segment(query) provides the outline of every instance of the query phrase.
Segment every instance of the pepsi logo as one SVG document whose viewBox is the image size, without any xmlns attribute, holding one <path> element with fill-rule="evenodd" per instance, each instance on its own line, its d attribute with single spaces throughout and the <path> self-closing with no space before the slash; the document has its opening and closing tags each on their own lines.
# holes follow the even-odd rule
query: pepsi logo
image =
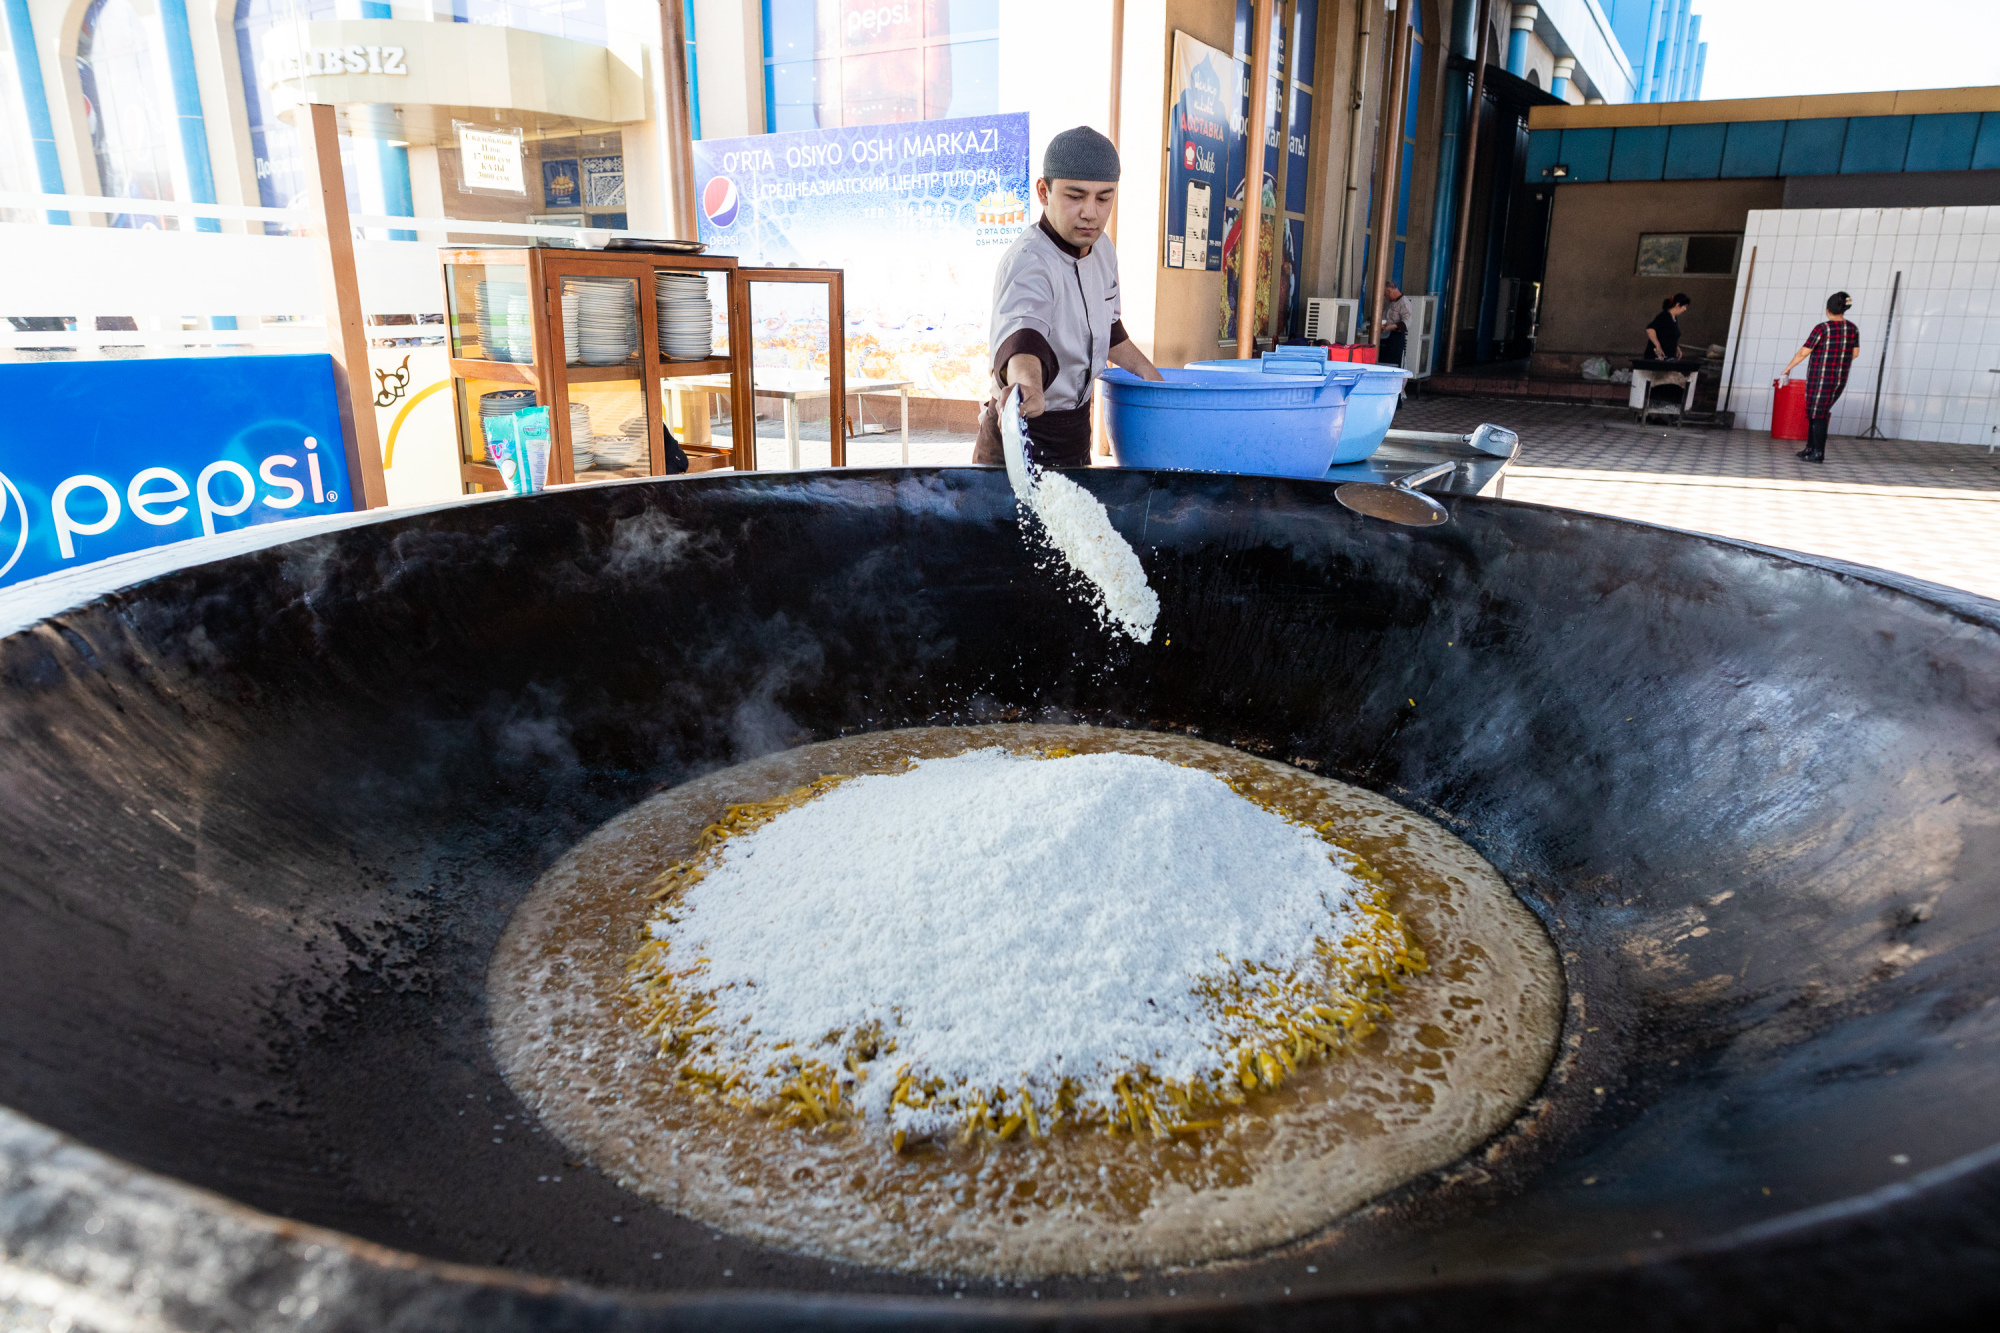
<svg viewBox="0 0 2000 1333">
<path fill-rule="evenodd" d="M 19 560 L 26 546 L 29 533 L 29 524 L 27 507 L 20 491 L 4 473 L 0 473 L 0 577 L 4 577 Z M 7 538 L 11 531 L 13 539 L 10 543 Z"/>
<path fill-rule="evenodd" d="M 725 228 L 733 224 L 738 215 L 740 207 L 740 196 L 736 183 L 727 176 L 718 176 L 711 179 L 703 190 L 702 201 L 704 214 L 709 222 L 720 228 Z"/>
</svg>

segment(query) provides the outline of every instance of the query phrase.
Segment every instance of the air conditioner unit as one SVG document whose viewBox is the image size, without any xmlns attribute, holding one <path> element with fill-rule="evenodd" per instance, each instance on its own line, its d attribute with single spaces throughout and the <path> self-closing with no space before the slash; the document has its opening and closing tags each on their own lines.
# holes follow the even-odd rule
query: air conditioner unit
<svg viewBox="0 0 2000 1333">
<path fill-rule="evenodd" d="M 1338 344 L 1354 343 L 1358 323 L 1359 300 L 1343 298 L 1308 297 L 1306 300 L 1302 336 L 1309 341 L 1321 341 Z"/>
<path fill-rule="evenodd" d="M 1429 378 L 1433 371 L 1439 313 L 1439 297 L 1433 294 L 1407 297 L 1411 305 L 1413 321 L 1410 329 L 1404 365 L 1412 371 L 1412 378 L 1420 380 Z"/>
</svg>

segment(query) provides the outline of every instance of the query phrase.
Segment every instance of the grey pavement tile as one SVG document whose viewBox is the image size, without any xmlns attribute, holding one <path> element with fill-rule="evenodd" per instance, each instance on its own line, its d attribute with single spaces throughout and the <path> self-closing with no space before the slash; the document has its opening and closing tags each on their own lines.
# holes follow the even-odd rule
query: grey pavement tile
<svg viewBox="0 0 2000 1333">
<path fill-rule="evenodd" d="M 1971 446 L 1895 440 L 1866 440 L 1835 436 L 1829 442 L 1827 464 L 1814 466 L 1795 457 L 1798 443 L 1774 440 L 1766 433 L 1638 426 L 1625 408 L 1501 399 L 1434 396 L 1408 402 L 1396 416 L 1397 428 L 1424 430 L 1467 430 L 1487 420 L 1520 432 L 1523 465 L 1598 470 L 2000 491 L 2000 454 Z"/>
</svg>

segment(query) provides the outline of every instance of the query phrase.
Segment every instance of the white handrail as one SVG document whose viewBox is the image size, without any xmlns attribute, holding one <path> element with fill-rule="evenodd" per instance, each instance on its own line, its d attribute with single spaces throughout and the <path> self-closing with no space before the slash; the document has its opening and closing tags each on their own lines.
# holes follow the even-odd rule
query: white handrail
<svg viewBox="0 0 2000 1333">
<path fill-rule="evenodd" d="M 600 247 L 603 240 L 613 237 L 633 237 L 658 240 L 680 239 L 661 232 L 646 232 L 616 229 L 567 227 L 541 224 L 517 224 L 446 218 L 351 214 L 351 222 L 361 227 L 469 234 L 487 234 L 580 240 L 587 239 Z"/>
<path fill-rule="evenodd" d="M 298 326 L 257 326 L 231 330 L 100 330 L 78 331 L 55 330 L 19 332 L 0 324 L 0 348 L 27 350 L 47 348 L 115 347 L 297 345 L 311 348 L 324 345 L 326 337 L 324 327 Z M 422 328 L 428 326 L 388 326 Z"/>
<path fill-rule="evenodd" d="M 164 200 L 10 191 L 0 191 L 0 208 L 115 214 L 121 213 L 275 223 L 296 229 L 310 224 L 310 215 L 303 208 L 283 209 Z M 679 239 L 662 232 L 510 223 L 436 217 L 353 214 L 350 219 L 354 226 L 395 230 L 570 239 L 597 246 L 613 236 L 668 240 Z"/>
<path fill-rule="evenodd" d="M 274 222 L 290 226 L 302 225 L 308 218 L 303 209 L 285 210 L 247 206 L 181 202 L 172 200 L 140 199 L 11 191 L 0 191 L 0 207 L 114 214 L 123 213 L 187 217 L 213 217 L 218 219 Z"/>
</svg>

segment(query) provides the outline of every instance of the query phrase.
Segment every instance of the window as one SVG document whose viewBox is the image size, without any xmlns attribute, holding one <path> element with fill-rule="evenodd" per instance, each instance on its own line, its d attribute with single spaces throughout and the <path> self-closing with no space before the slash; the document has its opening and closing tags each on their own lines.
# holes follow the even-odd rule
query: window
<svg viewBox="0 0 2000 1333">
<path fill-rule="evenodd" d="M 36 158 L 26 93 L 19 76 L 19 65 L 27 44 L 11 36 L 7 15 L 0 11 L 0 190 L 39 193 L 43 187 Z M 13 210 L 0 208 L 0 222 L 27 222 L 40 220 L 40 214 L 32 210 Z"/>
<path fill-rule="evenodd" d="M 106 197 L 169 200 L 188 198 L 187 180 L 177 133 L 179 125 L 157 6 L 148 5 L 143 11 L 129 0 L 96 0 L 84 13 L 77 40 L 77 68 L 102 191 Z M 113 225 L 152 227 L 176 225 L 176 220 L 118 215 Z"/>
<path fill-rule="evenodd" d="M 998 111 L 998 0 L 764 0 L 766 102 L 769 127 L 774 131 L 851 126 L 990 114 Z"/>
<path fill-rule="evenodd" d="M 1645 234 L 1640 237 L 1636 270 L 1638 276 L 1734 277 L 1742 235 L 1731 233 L 1706 234 Z"/>
</svg>

